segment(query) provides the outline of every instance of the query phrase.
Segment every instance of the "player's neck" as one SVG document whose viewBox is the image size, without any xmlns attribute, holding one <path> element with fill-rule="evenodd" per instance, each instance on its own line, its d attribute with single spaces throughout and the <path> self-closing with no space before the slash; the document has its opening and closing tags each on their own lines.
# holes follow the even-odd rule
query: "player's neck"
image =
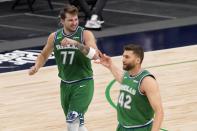
<svg viewBox="0 0 197 131">
<path fill-rule="evenodd" d="M 70 31 L 64 28 L 63 30 L 65 35 L 70 35 L 74 33 L 74 31 Z"/>
<path fill-rule="evenodd" d="M 136 67 L 130 70 L 129 73 L 130 76 L 135 76 L 139 74 L 142 70 L 143 69 L 139 66 L 140 67 Z"/>
</svg>

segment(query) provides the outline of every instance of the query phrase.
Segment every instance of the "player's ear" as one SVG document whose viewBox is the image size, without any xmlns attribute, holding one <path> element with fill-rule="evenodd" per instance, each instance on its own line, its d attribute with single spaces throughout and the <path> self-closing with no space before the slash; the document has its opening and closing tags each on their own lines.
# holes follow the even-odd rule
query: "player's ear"
<svg viewBox="0 0 197 131">
<path fill-rule="evenodd" d="M 63 25 L 64 25 L 65 20 L 64 19 L 60 19 L 60 24 Z"/>
<path fill-rule="evenodd" d="M 136 59 L 136 61 L 139 65 L 141 61 L 139 57 Z"/>
</svg>

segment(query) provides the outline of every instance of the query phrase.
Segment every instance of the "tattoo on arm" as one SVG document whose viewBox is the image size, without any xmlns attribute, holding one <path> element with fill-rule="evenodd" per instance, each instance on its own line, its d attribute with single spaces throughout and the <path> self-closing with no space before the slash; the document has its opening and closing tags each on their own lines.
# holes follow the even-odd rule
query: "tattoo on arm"
<svg viewBox="0 0 197 131">
<path fill-rule="evenodd" d="M 84 55 L 87 55 L 90 49 L 89 47 L 82 45 L 84 44 L 77 43 L 76 46 Z"/>
</svg>

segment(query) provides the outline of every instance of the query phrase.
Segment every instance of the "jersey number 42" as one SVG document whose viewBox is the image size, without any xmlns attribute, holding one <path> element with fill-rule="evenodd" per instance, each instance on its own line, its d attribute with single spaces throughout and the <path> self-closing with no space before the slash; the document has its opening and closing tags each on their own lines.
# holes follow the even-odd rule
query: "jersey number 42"
<svg viewBox="0 0 197 131">
<path fill-rule="evenodd" d="M 131 103 L 132 99 L 130 95 L 124 93 L 124 92 L 120 92 L 122 93 L 119 95 L 118 103 L 119 103 L 121 107 L 128 109 L 131 109 Z"/>
</svg>

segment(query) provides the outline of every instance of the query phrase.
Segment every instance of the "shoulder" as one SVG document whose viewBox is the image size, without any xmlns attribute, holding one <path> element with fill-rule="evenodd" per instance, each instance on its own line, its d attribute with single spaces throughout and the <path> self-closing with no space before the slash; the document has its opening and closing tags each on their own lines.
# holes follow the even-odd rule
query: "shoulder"
<svg viewBox="0 0 197 131">
<path fill-rule="evenodd" d="M 54 40 L 56 33 L 57 32 L 53 32 L 48 36 L 48 40 Z"/>
<path fill-rule="evenodd" d="M 60 28 L 50 34 L 49 37 L 50 38 L 51 38 L 55 39 L 56 37 L 57 36 L 63 33 L 63 28 Z"/>
<path fill-rule="evenodd" d="M 92 32 L 88 30 L 84 30 L 83 35 L 83 39 L 86 45 L 95 44 L 97 43 L 95 43 L 96 41 L 96 40 L 93 33 Z"/>
<path fill-rule="evenodd" d="M 156 82 L 156 81 L 153 75 L 148 75 L 144 77 L 141 83 L 142 84 L 146 84 L 154 82 Z"/>
<path fill-rule="evenodd" d="M 145 76 L 141 82 L 140 91 L 144 94 L 146 94 L 146 92 L 154 90 L 156 90 L 158 87 L 157 81 L 155 79 L 153 75 L 148 75 L 146 76 Z"/>
<path fill-rule="evenodd" d="M 50 37 L 54 37 L 56 33 L 57 32 L 53 32 L 48 36 Z"/>
<path fill-rule="evenodd" d="M 83 33 L 84 37 L 94 36 L 94 34 L 89 30 L 84 30 Z"/>
<path fill-rule="evenodd" d="M 52 32 L 48 37 L 47 42 L 48 45 L 53 45 L 54 39 L 55 41 L 56 32 Z"/>
</svg>

